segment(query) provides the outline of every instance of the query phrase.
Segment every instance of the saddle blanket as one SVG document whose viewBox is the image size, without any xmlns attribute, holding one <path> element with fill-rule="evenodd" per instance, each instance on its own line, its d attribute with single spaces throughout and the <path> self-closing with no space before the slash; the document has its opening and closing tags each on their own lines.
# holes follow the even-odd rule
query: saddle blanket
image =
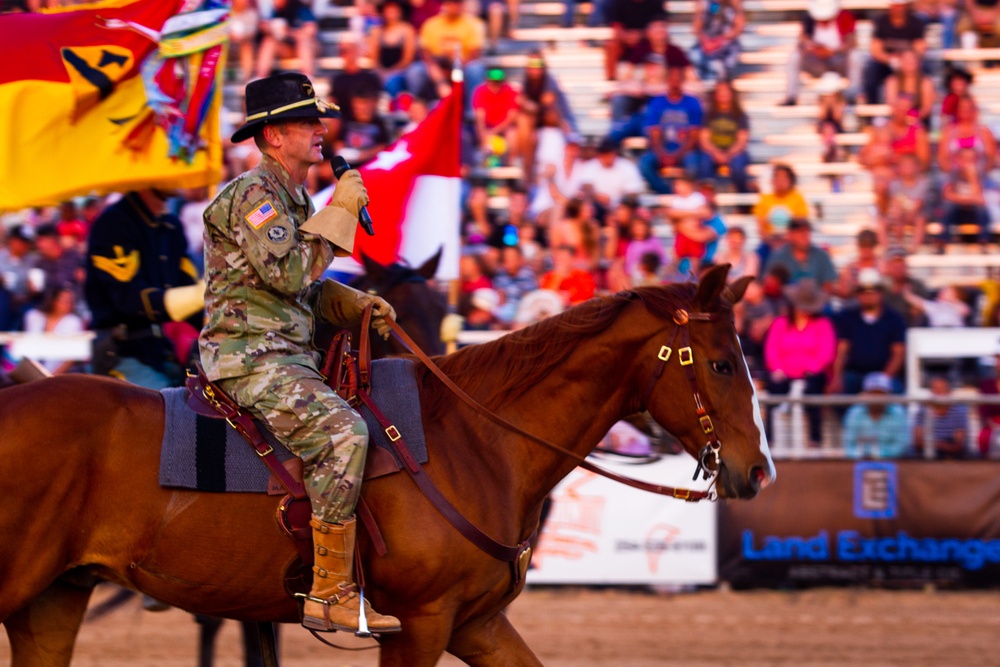
<svg viewBox="0 0 1000 667">
<path fill-rule="evenodd" d="M 186 404 L 188 393 L 187 388 L 169 388 L 161 391 L 165 404 L 165 427 L 162 445 L 159 479 L 161 486 L 192 489 L 211 492 L 266 492 L 270 471 L 245 439 L 223 419 L 206 418 L 193 412 Z M 416 459 L 421 463 L 427 463 L 428 457 L 421 416 L 419 395 L 414 374 L 414 363 L 407 359 L 384 359 L 372 361 L 372 398 L 392 424 L 396 425 Z M 382 427 L 368 408 L 362 405 L 359 409 L 369 428 L 370 444 L 384 448 L 399 462 Z M 257 423 L 261 433 L 274 449 L 279 460 L 284 461 L 295 456 L 278 442 L 262 423 Z"/>
</svg>

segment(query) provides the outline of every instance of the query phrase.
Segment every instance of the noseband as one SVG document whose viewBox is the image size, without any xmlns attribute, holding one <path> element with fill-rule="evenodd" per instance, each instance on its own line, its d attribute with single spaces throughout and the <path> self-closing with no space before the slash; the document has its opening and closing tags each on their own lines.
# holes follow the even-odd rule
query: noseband
<svg viewBox="0 0 1000 667">
<path fill-rule="evenodd" d="M 721 462 L 720 453 L 722 444 L 718 438 L 710 413 L 711 409 L 708 401 L 702 398 L 694 368 L 694 356 L 690 341 L 690 332 L 688 325 L 690 321 L 717 321 L 721 316 L 715 313 L 690 312 L 679 308 L 672 317 L 676 326 L 668 344 L 662 346 L 657 354 L 658 363 L 643 396 L 641 405 L 645 410 L 652 392 L 673 354 L 675 340 L 680 336 L 680 345 L 677 349 L 677 358 L 689 383 L 696 408 L 696 412 L 700 427 L 707 438 L 707 442 L 698 453 L 696 470 L 692 479 L 696 481 L 700 473 L 705 481 L 719 472 Z"/>
</svg>

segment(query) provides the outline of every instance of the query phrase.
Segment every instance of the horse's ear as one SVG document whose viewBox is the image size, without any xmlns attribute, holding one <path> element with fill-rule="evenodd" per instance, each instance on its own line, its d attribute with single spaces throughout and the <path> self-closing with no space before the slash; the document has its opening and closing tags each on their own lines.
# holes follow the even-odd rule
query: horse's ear
<svg viewBox="0 0 1000 667">
<path fill-rule="evenodd" d="M 755 280 L 754 276 L 742 276 L 727 287 L 731 295 L 731 302 L 735 304 L 741 301 L 749 284 Z"/>
<path fill-rule="evenodd" d="M 712 267 L 703 274 L 699 282 L 694 302 L 702 312 L 713 312 L 719 309 L 722 290 L 726 287 L 726 279 L 731 265 L 727 263 Z"/>
<path fill-rule="evenodd" d="M 373 284 L 379 284 L 385 281 L 386 275 L 386 267 L 375 260 L 369 257 L 362 251 L 361 256 L 362 262 L 368 277 Z"/>
<path fill-rule="evenodd" d="M 436 274 L 443 251 L 443 245 L 441 245 L 436 253 L 415 270 L 417 274 L 426 280 L 432 280 Z"/>
</svg>

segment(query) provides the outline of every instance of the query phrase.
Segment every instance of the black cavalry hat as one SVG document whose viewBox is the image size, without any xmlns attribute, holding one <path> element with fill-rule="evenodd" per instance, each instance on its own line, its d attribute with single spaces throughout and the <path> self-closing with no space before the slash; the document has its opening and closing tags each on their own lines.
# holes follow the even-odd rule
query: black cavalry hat
<svg viewBox="0 0 1000 667">
<path fill-rule="evenodd" d="M 339 108 L 316 97 L 315 91 L 307 76 L 297 73 L 282 73 L 248 83 L 246 87 L 245 96 L 247 115 L 245 122 L 232 136 L 232 141 L 237 144 L 252 136 L 258 128 L 269 122 L 289 119 L 306 118 L 340 118 Z"/>
</svg>

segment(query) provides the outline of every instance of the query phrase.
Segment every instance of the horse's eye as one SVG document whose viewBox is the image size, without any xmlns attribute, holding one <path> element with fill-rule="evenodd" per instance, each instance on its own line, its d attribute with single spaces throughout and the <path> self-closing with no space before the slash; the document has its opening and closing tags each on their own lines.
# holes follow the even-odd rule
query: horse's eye
<svg viewBox="0 0 1000 667">
<path fill-rule="evenodd" d="M 716 373 L 723 375 L 732 375 L 733 371 L 732 365 L 727 361 L 711 361 L 711 369 Z"/>
</svg>

